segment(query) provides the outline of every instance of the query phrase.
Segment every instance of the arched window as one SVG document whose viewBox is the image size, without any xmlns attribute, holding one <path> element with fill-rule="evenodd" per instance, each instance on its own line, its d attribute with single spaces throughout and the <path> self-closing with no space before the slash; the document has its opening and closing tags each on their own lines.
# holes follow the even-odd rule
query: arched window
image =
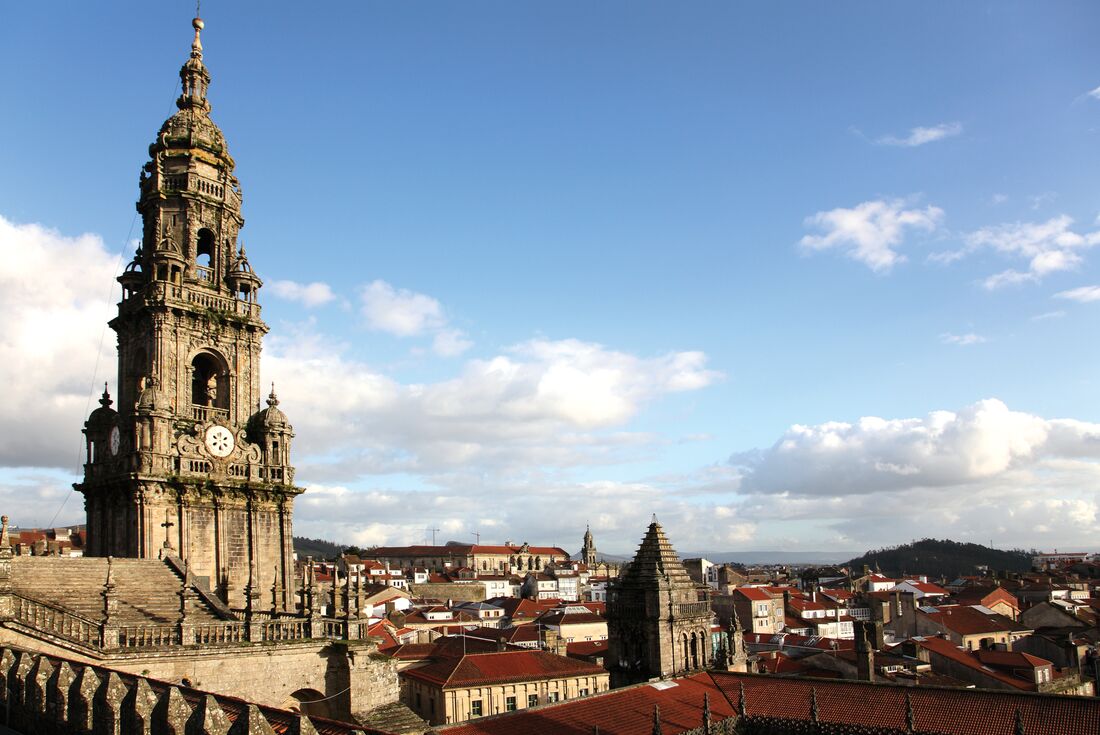
<svg viewBox="0 0 1100 735">
<path fill-rule="evenodd" d="M 196 251 L 196 264 L 205 268 L 214 268 L 214 257 L 215 241 L 213 232 L 209 229 L 203 228 L 198 231 L 198 241 Z"/>
<path fill-rule="evenodd" d="M 193 405 L 224 409 L 229 409 L 228 375 L 214 355 L 204 352 L 195 356 L 192 362 L 192 401 Z"/>
</svg>

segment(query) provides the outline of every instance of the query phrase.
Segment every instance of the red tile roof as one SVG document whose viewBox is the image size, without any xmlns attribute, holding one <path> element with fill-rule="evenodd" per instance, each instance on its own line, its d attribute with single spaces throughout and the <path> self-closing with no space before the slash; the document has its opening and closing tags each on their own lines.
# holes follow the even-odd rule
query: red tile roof
<svg viewBox="0 0 1100 735">
<path fill-rule="evenodd" d="M 739 594 L 749 600 L 756 601 L 770 601 L 774 599 L 772 595 L 762 588 L 752 587 L 739 587 L 734 590 L 734 594 Z"/>
<path fill-rule="evenodd" d="M 1012 627 L 1004 622 L 969 606 L 946 606 L 938 608 L 938 612 L 926 613 L 927 617 L 944 628 L 962 636 L 1010 631 Z"/>
<path fill-rule="evenodd" d="M 541 651 L 526 650 L 470 654 L 455 659 L 445 659 L 420 668 L 406 670 L 400 675 L 448 688 L 461 688 L 495 684 L 541 680 L 580 676 L 606 675 L 607 671 L 601 666 Z"/>
<path fill-rule="evenodd" d="M 566 702 L 529 709 L 435 729 L 447 735 L 559 735 L 563 733 L 586 735 L 594 730 L 619 735 L 649 735 L 653 729 L 654 704 L 659 705 L 663 735 L 676 735 L 702 725 L 703 694 L 708 694 L 713 719 L 727 719 L 737 711 L 743 684 L 747 715 L 809 721 L 811 692 L 816 696 L 819 721 L 906 731 L 906 695 L 911 699 L 917 731 L 955 735 L 984 735 L 1014 732 L 1014 717 L 1018 708 L 1028 735 L 1096 735 L 1100 714 L 1100 699 L 1092 698 L 982 690 L 900 686 L 837 680 L 715 672 L 698 674 L 674 680 L 675 686 L 643 684 Z"/>
<path fill-rule="evenodd" d="M 596 725 L 601 733 L 649 735 L 653 729 L 653 707 L 659 705 L 663 735 L 674 735 L 701 726 L 704 694 L 708 694 L 713 719 L 724 719 L 735 715 L 735 710 L 715 688 L 709 675 L 702 673 L 676 680 L 672 687 L 665 682 L 655 685 L 643 684 L 552 705 L 522 710 L 505 715 L 481 719 L 446 727 L 436 727 L 437 731 L 451 735 L 551 735 L 571 734 L 588 735 Z"/>
</svg>

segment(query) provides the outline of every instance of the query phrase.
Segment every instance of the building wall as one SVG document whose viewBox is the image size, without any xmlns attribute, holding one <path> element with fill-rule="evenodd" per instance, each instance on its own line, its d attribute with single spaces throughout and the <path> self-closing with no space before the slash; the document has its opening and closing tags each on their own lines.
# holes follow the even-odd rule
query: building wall
<svg viewBox="0 0 1100 735">
<path fill-rule="evenodd" d="M 420 716 L 434 725 L 462 722 L 471 719 L 471 703 L 479 700 L 482 704 L 482 716 L 505 713 L 508 697 L 515 697 L 516 709 L 526 709 L 529 705 L 529 697 L 533 696 L 537 698 L 536 706 L 551 702 L 576 699 L 582 696 L 581 691 L 587 689 L 589 695 L 609 689 L 609 675 L 605 673 L 595 675 L 465 688 L 444 688 L 414 679 L 407 679 L 402 694 L 403 702 Z"/>
<path fill-rule="evenodd" d="M 169 650 L 150 653 L 116 653 L 102 658 L 75 651 L 71 648 L 32 637 L 12 628 L 0 626 L 0 643 L 73 660 L 88 662 L 155 679 L 202 689 L 275 707 L 298 706 L 294 693 L 313 690 L 321 698 L 348 692 L 329 700 L 309 713 L 339 718 L 398 700 L 396 664 L 390 660 L 370 655 L 377 649 L 368 643 L 332 643 L 325 641 L 312 641 Z"/>
</svg>

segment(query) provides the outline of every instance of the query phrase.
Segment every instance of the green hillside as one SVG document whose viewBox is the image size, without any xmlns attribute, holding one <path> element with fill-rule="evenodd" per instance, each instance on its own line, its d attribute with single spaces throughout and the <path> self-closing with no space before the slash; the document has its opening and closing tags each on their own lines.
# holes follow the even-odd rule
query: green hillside
<svg viewBox="0 0 1100 735">
<path fill-rule="evenodd" d="M 314 560 L 331 560 L 339 556 L 346 546 L 321 539 L 315 539 L 295 536 L 293 540 L 293 547 L 299 559 L 303 560 L 308 556 L 312 556 Z"/>
<path fill-rule="evenodd" d="M 925 574 L 930 578 L 945 578 L 949 580 L 960 576 L 977 574 L 979 566 L 986 566 L 990 571 L 1005 572 L 1024 572 L 1030 570 L 1031 554 L 1021 550 L 1002 550 L 972 543 L 962 543 L 949 540 L 925 539 L 908 544 L 870 551 L 847 562 L 855 576 L 866 565 L 873 569 L 877 566 L 885 575 L 896 577 L 907 575 Z"/>
</svg>

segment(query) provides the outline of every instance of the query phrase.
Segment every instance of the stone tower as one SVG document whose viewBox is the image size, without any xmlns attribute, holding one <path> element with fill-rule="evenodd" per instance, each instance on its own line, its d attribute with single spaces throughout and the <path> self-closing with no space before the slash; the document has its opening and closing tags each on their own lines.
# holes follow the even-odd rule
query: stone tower
<svg viewBox="0 0 1100 735">
<path fill-rule="evenodd" d="M 117 408 L 106 391 L 85 425 L 87 456 L 83 481 L 74 487 L 85 496 L 88 555 L 149 558 L 167 554 L 188 561 L 195 576 L 203 577 L 231 606 L 241 606 L 249 599 L 267 609 L 293 609 L 292 508 L 297 493 L 289 456 L 293 431 L 272 390 L 262 411 L 259 374 L 262 339 L 268 328 L 261 319 L 257 293 L 261 284 L 239 243 L 242 194 L 223 134 L 211 119 L 207 91 L 211 78 L 203 62 L 202 19 L 195 18 L 191 54 L 181 70 L 182 92 L 176 103 L 179 110 L 161 125 L 141 174 L 138 208 L 143 220 L 143 236 L 134 258 L 119 278 L 123 290 L 117 316 L 110 321 L 118 342 Z"/>
<path fill-rule="evenodd" d="M 711 625 L 713 616 L 706 589 L 697 588 L 680 561 L 658 522 L 654 518 L 633 560 L 609 587 L 607 606 L 609 645 L 605 666 L 611 671 L 612 686 L 622 686 L 658 677 L 668 677 L 708 666 L 712 661 Z"/>
<path fill-rule="evenodd" d="M 586 531 L 584 535 L 582 549 L 582 557 L 581 561 L 591 570 L 595 570 L 597 562 L 597 551 L 594 543 L 594 539 L 589 527 L 586 524 Z"/>
</svg>

